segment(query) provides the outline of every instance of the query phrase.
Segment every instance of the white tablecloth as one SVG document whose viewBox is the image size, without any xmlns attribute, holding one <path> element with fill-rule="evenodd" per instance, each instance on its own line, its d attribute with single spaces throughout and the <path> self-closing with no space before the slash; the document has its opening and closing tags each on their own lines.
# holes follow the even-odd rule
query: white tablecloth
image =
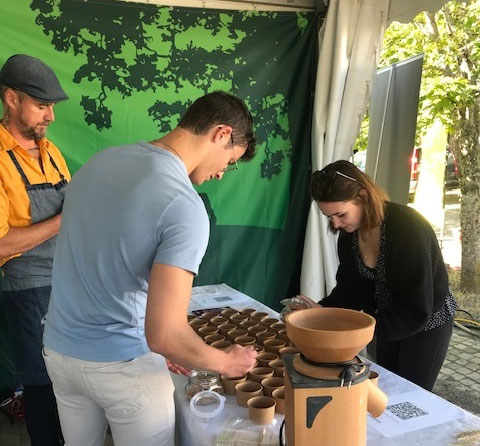
<svg viewBox="0 0 480 446">
<path fill-rule="evenodd" d="M 367 446 L 440 446 L 455 445 L 459 435 L 466 432 L 480 430 L 480 418 L 458 407 L 373 363 L 371 368 L 379 373 L 379 386 L 389 397 L 389 405 L 392 409 L 386 411 L 378 420 L 368 415 Z M 237 405 L 235 396 L 227 396 L 225 407 L 221 414 L 212 420 L 204 420 L 196 417 L 191 413 L 184 389 L 187 382 L 186 376 L 172 375 L 175 385 L 175 394 L 177 434 L 176 438 L 178 446 L 214 446 L 218 435 L 230 429 L 239 433 L 244 430 L 246 438 L 250 432 L 253 437 L 265 432 L 265 442 L 269 433 L 272 442 L 276 438 L 284 416 L 276 414 L 273 423 L 265 427 L 252 424 L 248 419 L 248 409 Z M 248 307 L 268 312 L 272 317 L 278 317 L 278 313 L 253 299 L 223 284 L 194 288 L 190 310 L 229 306 L 239 309 Z M 457 443 L 466 446 L 480 446 L 480 439 L 470 443 Z M 235 445 L 259 444 L 255 443 L 243 443 L 238 440 Z"/>
</svg>

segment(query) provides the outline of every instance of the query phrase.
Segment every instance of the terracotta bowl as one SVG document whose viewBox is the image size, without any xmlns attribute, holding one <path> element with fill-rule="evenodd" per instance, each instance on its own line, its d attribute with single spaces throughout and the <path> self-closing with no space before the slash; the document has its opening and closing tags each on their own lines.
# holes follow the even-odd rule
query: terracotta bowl
<svg viewBox="0 0 480 446">
<path fill-rule="evenodd" d="M 375 326 L 375 319 L 368 314 L 353 310 L 338 308 L 311 308 L 291 312 L 285 318 L 286 327 L 288 336 L 306 358 L 316 362 L 325 363 L 333 363 L 351 360 L 372 340 Z"/>
</svg>

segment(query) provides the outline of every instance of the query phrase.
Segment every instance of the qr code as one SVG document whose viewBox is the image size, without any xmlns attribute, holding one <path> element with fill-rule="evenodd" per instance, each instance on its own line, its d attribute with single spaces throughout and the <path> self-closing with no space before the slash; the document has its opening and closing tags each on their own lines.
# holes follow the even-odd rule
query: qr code
<svg viewBox="0 0 480 446">
<path fill-rule="evenodd" d="M 227 296 L 220 296 L 218 297 L 213 297 L 214 300 L 218 302 L 223 302 L 232 300 L 233 299 Z"/>
<path fill-rule="evenodd" d="M 394 415 L 403 420 L 406 420 L 426 415 L 429 413 L 409 402 L 403 402 L 393 405 L 387 406 L 387 410 L 393 413 Z"/>
</svg>

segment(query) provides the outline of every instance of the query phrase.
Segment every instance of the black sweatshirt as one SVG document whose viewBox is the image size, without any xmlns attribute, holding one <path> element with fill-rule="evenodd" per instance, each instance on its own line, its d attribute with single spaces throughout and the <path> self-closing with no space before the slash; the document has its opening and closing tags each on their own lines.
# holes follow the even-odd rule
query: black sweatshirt
<svg viewBox="0 0 480 446">
<path fill-rule="evenodd" d="M 331 294 L 320 302 L 323 306 L 348 308 L 365 311 L 377 319 L 377 334 L 392 340 L 404 339 L 423 330 L 434 314 L 442 309 L 449 294 L 448 275 L 436 236 L 429 222 L 415 210 L 407 206 L 387 202 L 384 223 L 384 233 L 383 260 L 380 252 L 377 268 L 380 272 L 375 280 L 368 280 L 360 275 L 353 245 L 353 233 L 341 233 L 338 242 L 338 252 L 340 264 L 336 275 L 337 283 Z"/>
</svg>

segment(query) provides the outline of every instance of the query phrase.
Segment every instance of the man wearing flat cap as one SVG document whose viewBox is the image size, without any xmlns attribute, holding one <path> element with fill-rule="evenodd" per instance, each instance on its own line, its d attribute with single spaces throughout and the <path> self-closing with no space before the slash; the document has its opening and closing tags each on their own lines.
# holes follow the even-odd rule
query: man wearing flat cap
<svg viewBox="0 0 480 446">
<path fill-rule="evenodd" d="M 52 263 L 57 234 L 59 230 L 65 190 L 70 177 L 66 163 L 58 148 L 45 137 L 48 126 L 54 119 L 54 105 L 58 102 L 68 99 L 52 69 L 39 59 L 20 54 L 10 57 L 0 70 L 0 93 L 3 106 L 3 116 L 0 126 L 0 265 L 3 271 L 1 283 L 2 293 L 17 370 L 17 379 L 24 387 L 25 417 L 32 446 L 62 445 L 61 434 L 51 382 L 46 371 L 42 355 L 43 318 L 47 310 L 50 295 Z"/>
</svg>

